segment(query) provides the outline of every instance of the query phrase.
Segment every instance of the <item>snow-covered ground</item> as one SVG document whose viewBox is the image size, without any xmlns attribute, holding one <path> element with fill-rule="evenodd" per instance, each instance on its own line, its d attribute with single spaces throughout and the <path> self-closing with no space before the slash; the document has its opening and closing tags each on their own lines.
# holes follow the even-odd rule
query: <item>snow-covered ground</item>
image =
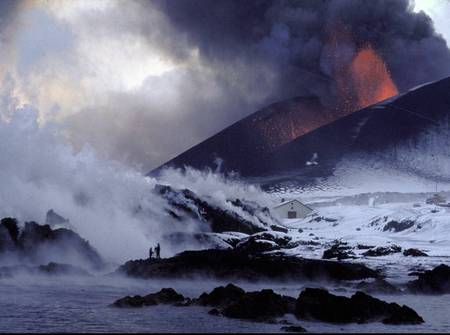
<svg viewBox="0 0 450 335">
<path fill-rule="evenodd" d="M 291 219 L 283 219 L 283 224 L 290 229 L 288 233 L 294 240 L 311 241 L 311 244 L 302 244 L 295 248 L 284 250 L 287 254 L 310 258 L 321 258 L 325 249 L 329 248 L 337 240 L 344 242 L 349 246 L 354 247 L 352 251 L 357 258 L 349 261 L 362 262 L 374 268 L 383 269 L 387 276 L 395 280 L 404 280 L 406 275 L 416 267 L 428 269 L 442 263 L 450 262 L 450 208 L 425 204 L 425 194 L 421 193 L 393 197 L 388 194 L 378 193 L 373 195 L 367 194 L 358 196 L 325 198 L 316 198 L 310 203 L 315 209 L 315 213 L 301 220 Z M 361 255 L 368 249 L 358 249 L 358 245 L 377 247 L 387 247 L 391 245 L 398 245 L 404 250 L 410 248 L 415 248 L 427 253 L 430 257 L 418 257 L 404 256 L 402 252 L 394 253 L 390 255 L 377 257 L 370 257 Z M 389 198 L 417 200 L 405 202 L 388 201 Z M 397 222 L 402 228 L 409 227 L 398 231 L 392 228 Z M 369 201 L 361 200 L 368 197 Z"/>
</svg>

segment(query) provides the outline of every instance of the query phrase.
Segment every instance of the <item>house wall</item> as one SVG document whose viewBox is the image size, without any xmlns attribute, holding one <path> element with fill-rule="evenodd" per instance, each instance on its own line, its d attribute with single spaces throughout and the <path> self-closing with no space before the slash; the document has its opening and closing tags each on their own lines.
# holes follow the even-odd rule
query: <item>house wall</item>
<svg viewBox="0 0 450 335">
<path fill-rule="evenodd" d="M 312 212 L 312 210 L 307 207 L 296 201 L 293 201 L 288 203 L 281 206 L 277 207 L 273 210 L 278 214 L 280 218 L 288 218 L 288 212 L 291 211 L 296 211 L 297 213 L 297 218 L 302 218 L 306 216 Z"/>
</svg>

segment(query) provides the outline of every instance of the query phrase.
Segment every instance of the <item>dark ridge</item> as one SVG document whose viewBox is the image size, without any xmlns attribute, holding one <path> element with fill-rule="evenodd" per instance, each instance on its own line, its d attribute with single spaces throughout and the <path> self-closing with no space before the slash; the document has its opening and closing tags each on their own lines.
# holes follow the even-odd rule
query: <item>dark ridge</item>
<svg viewBox="0 0 450 335">
<path fill-rule="evenodd" d="M 132 260 L 119 267 L 116 272 L 132 277 L 147 279 L 156 278 L 188 278 L 209 277 L 219 279 L 237 279 L 253 281 L 262 280 L 285 281 L 310 280 L 329 280 L 333 281 L 350 280 L 358 280 L 368 278 L 379 278 L 379 273 L 361 264 L 308 259 L 278 255 L 261 254 L 257 255 L 233 250 L 212 250 L 186 251 L 170 258 L 162 259 Z"/>
</svg>

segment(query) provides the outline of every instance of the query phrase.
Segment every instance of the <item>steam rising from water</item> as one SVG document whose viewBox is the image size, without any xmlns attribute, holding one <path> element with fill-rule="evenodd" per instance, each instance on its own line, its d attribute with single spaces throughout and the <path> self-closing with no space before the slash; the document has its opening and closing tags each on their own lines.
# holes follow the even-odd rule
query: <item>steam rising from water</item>
<svg viewBox="0 0 450 335">
<path fill-rule="evenodd" d="M 188 188 L 201 195 L 212 196 L 212 203 L 224 203 L 226 199 L 239 197 L 256 200 L 266 205 L 270 199 L 254 186 L 243 185 L 236 181 L 210 172 L 201 172 L 189 170 L 184 174 L 176 170 L 166 170 L 158 180 L 147 177 L 136 171 L 117 162 L 100 160 L 92 149 L 86 145 L 80 152 L 74 152 L 73 148 L 65 142 L 59 129 L 52 125 L 39 126 L 36 119 L 36 114 L 31 108 L 24 108 L 13 114 L 10 122 L 0 122 L 0 217 L 13 216 L 22 221 L 34 220 L 44 224 L 46 212 L 51 209 L 69 219 L 71 224 L 80 235 L 91 242 L 107 260 L 119 262 L 132 258 L 146 257 L 149 246 L 161 240 L 162 235 L 175 231 L 197 231 L 201 228 L 198 222 L 183 222 L 176 226 L 164 211 L 165 201 L 151 192 L 156 183 L 172 185 L 177 188 Z M 166 256 L 171 253 L 168 246 L 163 246 L 162 254 Z"/>
</svg>

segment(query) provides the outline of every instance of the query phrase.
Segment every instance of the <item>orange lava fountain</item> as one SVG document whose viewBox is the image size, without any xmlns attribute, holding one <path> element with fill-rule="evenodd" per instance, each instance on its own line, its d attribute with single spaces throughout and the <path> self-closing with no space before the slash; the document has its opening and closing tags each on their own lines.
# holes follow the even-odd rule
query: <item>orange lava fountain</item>
<svg viewBox="0 0 450 335">
<path fill-rule="evenodd" d="M 382 57 L 369 45 L 356 51 L 350 55 L 341 52 L 343 45 L 352 46 L 351 36 L 344 28 L 336 29 L 329 42 L 329 57 L 334 62 L 333 75 L 336 85 L 337 95 L 334 107 L 324 107 L 317 100 L 314 104 L 311 100 L 305 99 L 291 107 L 285 106 L 268 117 L 257 120 L 253 125 L 260 132 L 260 136 L 264 139 L 255 150 L 263 152 L 269 152 L 284 144 L 339 118 L 399 94 L 397 88 Z"/>
<path fill-rule="evenodd" d="M 358 51 L 350 65 L 349 72 L 356 95 L 356 103 L 358 108 L 363 108 L 399 94 L 396 86 L 392 80 L 386 65 L 382 59 L 371 46 L 370 46 Z"/>
</svg>

